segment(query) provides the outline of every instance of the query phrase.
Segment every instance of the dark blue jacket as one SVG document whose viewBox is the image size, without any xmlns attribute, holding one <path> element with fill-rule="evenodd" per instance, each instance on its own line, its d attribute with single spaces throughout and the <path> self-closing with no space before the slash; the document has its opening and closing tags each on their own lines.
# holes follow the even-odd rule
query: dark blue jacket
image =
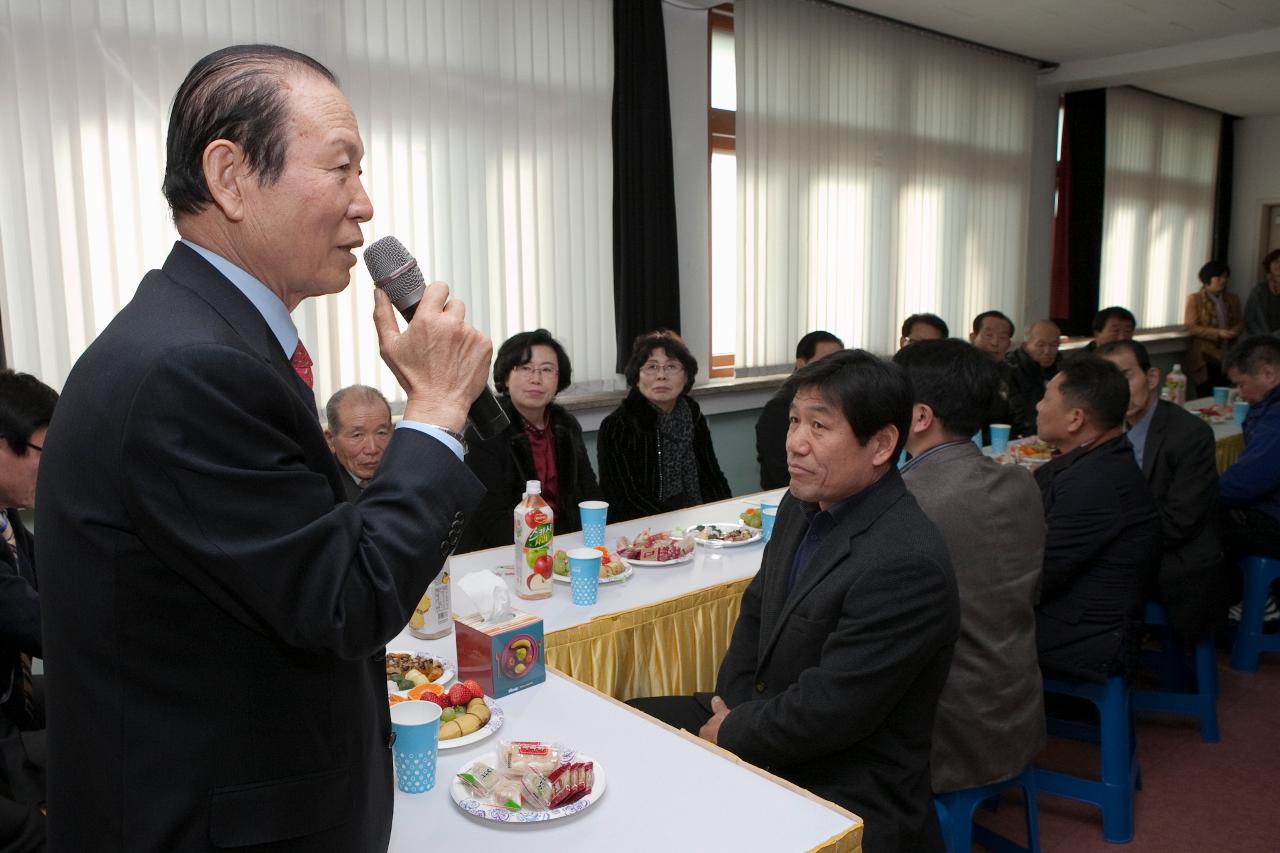
<svg viewBox="0 0 1280 853">
<path fill-rule="evenodd" d="M 1237 461 L 1222 474 L 1219 480 L 1220 504 L 1225 507 L 1252 507 L 1280 519 L 1280 386 L 1271 391 L 1265 399 L 1251 406 L 1243 424 L 1244 448 Z"/>
</svg>

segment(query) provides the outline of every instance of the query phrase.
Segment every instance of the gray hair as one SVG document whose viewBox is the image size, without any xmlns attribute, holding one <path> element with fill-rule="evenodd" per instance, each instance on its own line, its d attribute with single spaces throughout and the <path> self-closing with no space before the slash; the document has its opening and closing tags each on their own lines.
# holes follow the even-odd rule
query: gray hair
<svg viewBox="0 0 1280 853">
<path fill-rule="evenodd" d="M 371 404 L 379 400 L 387 409 L 390 420 L 391 407 L 384 395 L 377 389 L 370 386 L 357 384 L 340 389 L 331 396 L 325 406 L 325 416 L 328 429 L 335 434 L 341 431 L 339 412 L 340 405 L 350 397 L 359 402 Z"/>
</svg>

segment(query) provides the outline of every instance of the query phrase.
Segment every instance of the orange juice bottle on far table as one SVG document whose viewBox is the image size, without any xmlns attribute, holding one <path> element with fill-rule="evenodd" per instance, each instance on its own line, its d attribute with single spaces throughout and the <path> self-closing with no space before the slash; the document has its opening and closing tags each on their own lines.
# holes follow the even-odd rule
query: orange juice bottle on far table
<svg viewBox="0 0 1280 853">
<path fill-rule="evenodd" d="M 527 481 L 525 494 L 513 512 L 516 572 L 515 577 L 516 595 L 526 599 L 542 599 L 552 595 L 552 557 L 554 512 L 542 497 L 540 480 Z"/>
</svg>

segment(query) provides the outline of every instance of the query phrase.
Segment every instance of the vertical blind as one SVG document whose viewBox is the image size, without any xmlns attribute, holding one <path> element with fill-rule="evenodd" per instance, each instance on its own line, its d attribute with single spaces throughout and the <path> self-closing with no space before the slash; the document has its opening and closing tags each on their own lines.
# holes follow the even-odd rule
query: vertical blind
<svg viewBox="0 0 1280 853">
<path fill-rule="evenodd" d="M 739 280 L 738 366 L 748 368 L 790 364 L 795 341 L 810 329 L 823 328 L 838 334 L 847 344 L 884 353 L 894 350 L 900 324 L 907 315 L 924 310 L 942 315 L 953 328 L 964 329 L 975 314 L 995 307 L 1015 318 L 1022 316 L 1035 66 L 808 0 L 740 0 L 734 5 L 738 75 L 737 120 Z"/>
<path fill-rule="evenodd" d="M 610 384 L 613 377 L 610 111 L 613 69 L 611 0 L 487 0 L 335 0 L 330 4 L 301 0 L 100 0 L 0 0 L 0 141 L 9 157 L 0 177 L 0 297 L 7 362 L 59 388 L 75 359 L 130 297 L 142 274 L 161 263 L 176 235 L 160 192 L 168 108 L 182 78 L 199 56 L 231 43 L 274 41 L 313 55 L 335 71 L 355 111 L 366 146 L 365 180 L 376 214 L 365 228 L 366 242 L 393 233 L 417 256 L 428 277 L 448 281 L 475 325 L 498 341 L 518 331 L 543 326 L 559 336 L 571 353 L 580 385 Z M 362 263 L 343 294 L 307 301 L 293 316 L 314 357 L 318 399 L 356 381 L 378 386 L 395 401 L 401 392 L 377 356 L 371 285 Z"/>
<path fill-rule="evenodd" d="M 1212 229 L 1221 114 L 1128 88 L 1113 88 L 1106 91 L 1105 186 L 1103 196 L 1103 238 L 1099 306 L 1122 305 L 1132 310 L 1141 328 L 1182 324 L 1185 296 L 1200 287 L 1197 271 L 1209 258 Z"/>
</svg>

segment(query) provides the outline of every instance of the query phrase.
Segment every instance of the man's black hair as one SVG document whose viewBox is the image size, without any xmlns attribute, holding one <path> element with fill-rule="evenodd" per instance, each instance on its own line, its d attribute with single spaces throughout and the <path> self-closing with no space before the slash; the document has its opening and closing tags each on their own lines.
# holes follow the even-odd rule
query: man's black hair
<svg viewBox="0 0 1280 853">
<path fill-rule="evenodd" d="M 802 359 L 807 362 L 813 359 L 816 353 L 817 347 L 820 343 L 835 343 L 840 349 L 844 349 L 844 343 L 840 338 L 829 332 L 820 330 L 810 332 L 803 336 L 797 344 L 795 354 L 796 359 Z"/>
<path fill-rule="evenodd" d="M 1144 373 L 1152 367 L 1147 347 L 1136 340 L 1117 340 L 1101 345 L 1094 353 L 1101 358 L 1120 351 L 1128 351 L 1133 355 L 1138 366 Z"/>
<path fill-rule="evenodd" d="M 864 445 L 882 428 L 891 424 L 898 429 L 898 441 L 892 458 L 895 462 L 905 442 L 911 419 L 913 400 L 911 385 L 905 371 L 896 364 L 884 361 L 863 350 L 843 350 L 798 369 L 784 385 L 785 392 L 793 399 L 798 391 L 812 388 L 842 413 L 860 444 Z"/>
<path fill-rule="evenodd" d="M 1112 317 L 1116 318 L 1127 322 L 1136 329 L 1137 323 L 1135 316 L 1126 308 L 1119 306 L 1112 306 L 1102 309 L 1095 314 L 1092 323 L 1092 331 L 1096 334 L 1101 332 Z"/>
<path fill-rule="evenodd" d="M 1122 425 L 1129 403 L 1129 392 L 1128 383 L 1119 369 L 1111 362 L 1092 354 L 1086 355 L 1082 354 L 1066 361 L 1058 370 L 1062 379 L 1060 390 L 1069 405 L 1083 409 L 1090 424 L 1103 430 L 1109 430 Z"/>
<path fill-rule="evenodd" d="M 30 374 L 16 372 L 10 369 L 0 371 L 0 435 L 7 443 L 14 454 L 21 456 L 28 452 L 31 435 L 41 427 L 47 427 L 51 421 L 58 396 L 57 392 Z"/>
<path fill-rule="evenodd" d="M 998 382 L 995 364 L 986 355 L 967 342 L 957 339 L 922 341 L 901 349 L 893 356 L 893 362 L 905 369 L 914 393 L 914 402 L 928 405 L 947 433 L 954 437 L 969 437 L 985 426 Z"/>
<path fill-rule="evenodd" d="M 912 328 L 919 323 L 929 325 L 938 331 L 943 339 L 950 336 L 948 325 L 942 318 L 932 313 L 920 313 L 909 316 L 902 325 L 901 338 L 910 338 Z"/>
<path fill-rule="evenodd" d="M 1254 375 L 1265 363 L 1280 369 L 1280 340 L 1270 335 L 1255 335 L 1243 339 L 1228 352 L 1224 361 L 1224 370 L 1235 369 L 1247 375 Z"/>
<path fill-rule="evenodd" d="M 1012 320 L 1008 316 L 997 310 L 990 310 L 978 314 L 974 319 L 972 325 L 972 332 L 977 335 L 980 331 L 984 320 L 988 318 L 995 318 L 1003 321 L 1008 324 L 1010 332 L 1010 339 L 1014 338 L 1015 326 Z"/>
</svg>

